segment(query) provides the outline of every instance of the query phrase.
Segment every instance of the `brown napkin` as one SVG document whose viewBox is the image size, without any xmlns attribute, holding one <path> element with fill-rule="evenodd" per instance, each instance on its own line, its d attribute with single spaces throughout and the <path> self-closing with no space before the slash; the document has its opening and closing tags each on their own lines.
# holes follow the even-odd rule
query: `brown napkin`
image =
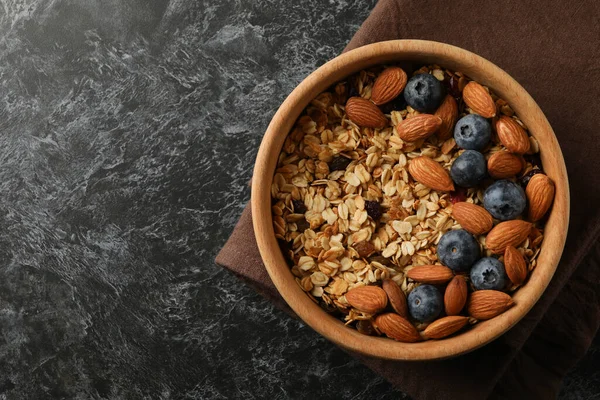
<svg viewBox="0 0 600 400">
<path fill-rule="evenodd" d="M 496 341 L 467 355 L 444 361 L 409 363 L 370 359 L 357 355 L 366 364 L 402 390 L 419 399 L 492 398 L 551 398 L 557 395 L 563 376 L 585 353 L 599 328 L 600 320 L 600 159 L 600 3 L 595 0 L 572 2 L 542 0 L 501 2 L 462 1 L 457 2 L 381 0 L 345 50 L 349 50 L 373 42 L 394 39 L 428 39 L 454 44 L 479 54 L 500 66 L 521 83 L 537 101 L 553 126 L 563 151 L 569 175 L 572 207 L 568 239 L 562 259 L 555 276 L 542 298 L 520 323 Z M 216 262 L 237 274 L 278 305 L 291 312 L 274 287 L 263 265 L 254 240 L 250 210 L 247 206 L 231 237 L 217 258 Z"/>
</svg>

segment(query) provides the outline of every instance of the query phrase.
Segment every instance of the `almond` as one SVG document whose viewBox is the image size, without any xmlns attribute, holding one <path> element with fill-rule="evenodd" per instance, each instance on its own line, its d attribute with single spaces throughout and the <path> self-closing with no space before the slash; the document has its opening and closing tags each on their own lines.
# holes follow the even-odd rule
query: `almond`
<svg viewBox="0 0 600 400">
<path fill-rule="evenodd" d="M 427 327 L 423 332 L 423 336 L 428 339 L 440 339 L 448 336 L 458 331 L 468 324 L 469 318 L 464 316 L 448 316 L 436 320 L 429 325 Z"/>
<path fill-rule="evenodd" d="M 441 105 L 439 106 L 434 115 L 435 115 L 441 118 L 442 122 L 438 130 L 438 137 L 442 140 L 446 140 L 453 136 L 454 125 L 456 121 L 458 114 L 458 107 L 455 99 L 451 96 L 447 95 Z"/>
<path fill-rule="evenodd" d="M 528 215 L 528 219 L 533 222 L 540 220 L 546 213 L 552 205 L 555 193 L 555 186 L 550 178 L 543 174 L 535 174 L 529 181 L 526 188 L 526 194 L 529 206 Z"/>
<path fill-rule="evenodd" d="M 423 283 L 434 284 L 442 284 L 447 282 L 451 280 L 454 276 L 454 275 L 451 269 L 445 266 L 439 265 L 419 265 L 421 266 L 416 266 L 407 271 L 406 276 L 411 279 L 417 282 Z"/>
<path fill-rule="evenodd" d="M 479 320 L 485 320 L 490 319 L 506 311 L 514 305 L 512 298 L 506 293 L 494 290 L 479 290 L 472 293 L 467 304 L 467 309 L 470 316 Z"/>
<path fill-rule="evenodd" d="M 371 100 L 374 104 L 379 105 L 387 103 L 397 97 L 402 91 L 406 85 L 407 81 L 407 75 L 404 70 L 398 67 L 390 67 L 381 72 L 375 81 L 371 93 Z"/>
<path fill-rule="evenodd" d="M 383 128 L 388 124 L 388 120 L 380 109 L 370 101 L 361 97 L 352 97 L 347 101 L 345 109 L 348 118 L 353 122 L 361 127 L 378 128 Z"/>
<path fill-rule="evenodd" d="M 361 287 L 357 287 L 347 292 L 345 296 L 349 304 L 360 311 L 371 314 L 377 313 L 383 310 L 387 305 L 387 296 L 384 290 L 376 286 L 363 286 Z"/>
<path fill-rule="evenodd" d="M 454 185 L 447 171 L 438 163 L 432 159 L 426 156 L 421 156 L 412 160 L 409 164 L 408 169 L 413 179 L 435 190 L 444 191 L 454 191 Z"/>
<path fill-rule="evenodd" d="M 531 230 L 532 224 L 529 222 L 521 220 L 512 220 L 501 222 L 492 229 L 487 235 L 485 243 L 486 248 L 496 254 L 502 254 L 505 250 L 507 246 L 513 246 L 515 247 L 522 243 L 528 236 Z"/>
<path fill-rule="evenodd" d="M 467 299 L 467 285 L 464 277 L 457 274 L 450 282 L 447 286 L 444 295 L 444 302 L 445 310 L 447 315 L 456 315 L 460 313 L 464 307 L 466 303 Z"/>
<path fill-rule="evenodd" d="M 482 207 L 471 203 L 463 202 L 458 202 L 452 206 L 452 215 L 457 222 L 466 230 L 471 233 L 478 235 L 486 233 L 493 227 L 493 219 L 489 212 Z"/>
<path fill-rule="evenodd" d="M 388 313 L 377 316 L 375 320 L 375 324 L 379 329 L 382 332 L 387 336 L 398 341 L 405 342 L 416 342 L 420 340 L 420 336 L 416 328 L 406 319 L 394 313 Z"/>
<path fill-rule="evenodd" d="M 496 179 L 502 179 L 514 177 L 523 169 L 525 163 L 522 157 L 506 151 L 500 151 L 495 153 L 488 159 L 487 168 L 490 176 Z"/>
<path fill-rule="evenodd" d="M 481 85 L 475 81 L 471 81 L 463 88 L 463 99 L 468 107 L 476 113 L 485 118 L 493 118 L 496 114 L 496 107 L 492 98 L 486 89 Z"/>
<path fill-rule="evenodd" d="M 413 142 L 417 140 L 426 138 L 430 136 L 439 129 L 442 123 L 442 119 L 437 116 L 429 114 L 418 114 L 413 117 L 400 121 L 396 126 L 399 137 L 405 141 L 409 142 Z"/>
<path fill-rule="evenodd" d="M 513 246 L 507 246 L 504 253 L 504 260 L 505 270 L 508 277 L 513 284 L 517 285 L 521 285 L 525 280 L 527 276 L 527 265 L 525 260 L 522 254 Z"/>
<path fill-rule="evenodd" d="M 394 311 L 404 318 L 408 318 L 408 309 L 407 305 L 406 296 L 399 286 L 396 282 L 390 279 L 386 279 L 382 281 L 382 288 L 388 296 L 388 300 Z"/>
<path fill-rule="evenodd" d="M 518 154 L 526 154 L 530 149 L 530 142 L 527 134 L 523 127 L 512 118 L 502 115 L 496 122 L 495 126 L 499 140 L 510 152 Z"/>
</svg>

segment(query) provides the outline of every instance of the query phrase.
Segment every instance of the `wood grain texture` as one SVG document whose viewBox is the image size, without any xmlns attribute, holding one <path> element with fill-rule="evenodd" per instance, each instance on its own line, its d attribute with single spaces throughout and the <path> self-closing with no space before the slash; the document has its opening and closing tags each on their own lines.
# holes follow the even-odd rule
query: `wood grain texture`
<svg viewBox="0 0 600 400">
<path fill-rule="evenodd" d="M 395 40 L 372 44 L 345 53 L 328 62 L 308 76 L 285 100 L 269 124 L 258 153 L 254 170 L 251 200 L 254 226 L 257 243 L 268 273 L 282 296 L 294 311 L 312 328 L 335 343 L 350 350 L 376 357 L 400 360 L 425 360 L 449 358 L 474 350 L 497 338 L 517 323 L 535 304 L 551 280 L 560 259 L 565 242 L 569 218 L 569 185 L 562 152 L 550 124 L 535 101 L 517 82 L 501 69 L 482 57 L 457 47 L 437 42 L 413 40 Z M 464 73 L 483 85 L 490 87 L 498 96 L 506 100 L 529 128 L 540 144 L 542 162 L 546 173 L 556 184 L 556 196 L 546 227 L 546 234 L 536 268 L 525 286 L 519 289 L 512 298 L 516 304 L 513 308 L 493 319 L 476 324 L 469 330 L 447 339 L 414 343 L 395 342 L 386 338 L 365 336 L 350 328 L 321 309 L 296 284 L 276 241 L 272 223 L 270 189 L 278 156 L 286 137 L 282 132 L 289 132 L 299 115 L 312 99 L 334 83 L 360 70 L 379 64 L 397 61 L 415 61 L 425 64 L 435 64 Z"/>
</svg>

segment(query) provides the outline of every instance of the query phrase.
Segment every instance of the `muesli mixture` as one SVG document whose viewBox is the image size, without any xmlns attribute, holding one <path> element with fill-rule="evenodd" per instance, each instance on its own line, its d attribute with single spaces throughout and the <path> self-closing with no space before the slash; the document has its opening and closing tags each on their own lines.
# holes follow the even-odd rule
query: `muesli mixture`
<svg viewBox="0 0 600 400">
<path fill-rule="evenodd" d="M 460 73 L 429 65 L 410 73 L 397 66 L 390 65 L 365 70 L 335 85 L 312 101 L 288 135 L 280 155 L 271 190 L 274 229 L 298 284 L 315 302 L 364 334 L 386 336 L 404 342 L 443 338 L 481 320 L 493 318 L 514 305 L 511 294 L 527 281 L 530 271 L 535 268 L 543 236 L 543 222 L 554 198 L 554 184 L 543 172 L 537 142 L 508 104 L 488 89 Z"/>
</svg>

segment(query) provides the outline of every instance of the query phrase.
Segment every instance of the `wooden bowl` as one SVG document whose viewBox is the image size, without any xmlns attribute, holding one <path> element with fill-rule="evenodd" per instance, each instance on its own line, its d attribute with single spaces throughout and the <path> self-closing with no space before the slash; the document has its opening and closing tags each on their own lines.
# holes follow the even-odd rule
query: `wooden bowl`
<svg viewBox="0 0 600 400">
<path fill-rule="evenodd" d="M 561 150 L 551 127 L 543 113 L 531 96 L 507 73 L 486 59 L 458 47 L 436 42 L 415 40 L 395 40 L 368 45 L 342 54 L 319 68 L 298 85 L 278 109 L 266 131 L 257 156 L 252 183 L 251 201 L 254 229 L 258 246 L 267 271 L 281 295 L 300 318 L 322 335 L 344 348 L 374 357 L 399 360 L 429 360 L 453 357 L 476 349 L 496 339 L 522 319 L 538 300 L 549 283 L 558 265 L 566 239 L 569 216 L 569 191 L 567 174 Z M 526 284 L 514 293 L 515 307 L 488 321 L 481 321 L 462 333 L 446 339 L 425 341 L 417 343 L 400 343 L 384 337 L 372 337 L 361 334 L 325 312 L 297 285 L 276 240 L 272 220 L 270 190 L 279 153 L 286 137 L 301 113 L 310 101 L 333 84 L 361 70 L 375 65 L 401 61 L 412 61 L 424 64 L 437 64 L 449 69 L 462 72 L 478 82 L 489 87 L 500 97 L 507 101 L 539 142 L 544 170 L 557 186 L 554 204 L 546 224 L 545 235 L 537 265 Z"/>
</svg>

